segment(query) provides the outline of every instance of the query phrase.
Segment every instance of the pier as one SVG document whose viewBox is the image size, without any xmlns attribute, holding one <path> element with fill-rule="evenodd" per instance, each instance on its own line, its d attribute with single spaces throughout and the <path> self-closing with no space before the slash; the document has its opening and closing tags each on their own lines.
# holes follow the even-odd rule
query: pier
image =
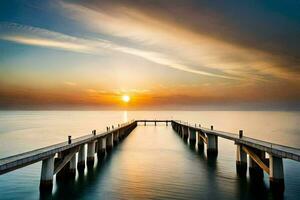
<svg viewBox="0 0 300 200">
<path fill-rule="evenodd" d="M 54 145 L 39 149 L 16 155 L 1 159 L 0 160 L 0 175 L 29 165 L 37 162 L 42 161 L 40 184 L 40 191 L 52 191 L 53 183 L 53 177 L 55 174 L 57 178 L 75 177 L 76 169 L 77 166 L 78 173 L 82 173 L 87 165 L 88 169 L 94 166 L 94 157 L 96 152 L 99 158 L 104 156 L 112 150 L 115 141 L 126 138 L 137 125 L 137 121 L 132 121 L 125 124 L 122 124 L 115 128 L 113 127 L 108 127 L 106 132 L 97 134 L 94 129 L 90 135 L 88 135 L 74 139 L 69 136 L 68 141 Z M 76 166 L 76 154 L 78 154 L 78 160 Z M 87 147 L 87 155 L 85 149 L 86 145 Z"/>
<path fill-rule="evenodd" d="M 176 133 L 185 141 L 190 145 L 206 151 L 209 158 L 217 158 L 218 154 L 218 139 L 219 137 L 233 141 L 236 146 L 236 169 L 238 176 L 245 177 L 248 169 L 249 169 L 250 178 L 258 179 L 263 177 L 265 171 L 269 176 L 271 190 L 282 192 L 284 191 L 284 184 L 283 159 L 290 159 L 300 162 L 300 149 L 289 147 L 255 139 L 244 136 L 243 129 L 236 133 L 231 133 L 215 130 L 213 126 L 206 128 L 202 127 L 198 124 L 191 124 L 176 120 L 143 120 L 134 120 L 124 124 L 120 124 L 116 126 L 107 127 L 106 132 L 98 133 L 92 129 L 91 134 L 73 139 L 70 135 L 65 142 L 61 143 L 9 157 L 0 159 L 0 175 L 29 165 L 38 162 L 42 162 L 40 182 L 40 191 L 52 191 L 54 174 L 57 179 L 75 178 L 76 172 L 83 173 L 87 166 L 88 169 L 94 167 L 95 155 L 99 159 L 103 158 L 119 143 L 128 136 L 137 125 L 161 125 L 171 126 Z M 78 158 L 76 163 L 76 157 Z"/>
</svg>

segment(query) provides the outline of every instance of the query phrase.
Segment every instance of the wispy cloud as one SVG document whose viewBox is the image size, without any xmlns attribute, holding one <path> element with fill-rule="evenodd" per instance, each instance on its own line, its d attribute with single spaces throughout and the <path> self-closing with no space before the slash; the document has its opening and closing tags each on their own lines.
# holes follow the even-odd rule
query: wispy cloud
<svg viewBox="0 0 300 200">
<path fill-rule="evenodd" d="M 4 40 L 5 40 L 23 44 L 33 45 L 34 46 L 41 46 L 46 47 L 63 49 L 81 52 L 85 52 L 88 48 L 85 46 L 73 43 L 67 42 L 57 41 L 49 39 L 41 38 L 31 38 L 24 36 L 5 36 L 1 38 Z"/>
<path fill-rule="evenodd" d="M 187 72 L 207 76 L 229 79 L 238 79 L 237 77 L 213 73 L 206 71 L 197 70 L 187 65 L 182 64 L 178 62 L 169 56 L 159 52 L 150 51 L 119 45 L 111 41 L 106 40 L 103 38 L 90 39 L 80 38 L 56 32 L 54 32 L 44 29 L 28 26 L 12 23 L 14 24 L 6 24 L 8 23 L 0 25 L 0 29 L 5 27 L 6 33 L 0 33 L 0 39 L 4 40 L 28 45 L 59 49 L 64 50 L 81 53 L 94 54 L 102 54 L 104 49 L 109 50 L 116 51 L 140 57 L 160 65 Z"/>
<path fill-rule="evenodd" d="M 64 50 L 83 53 L 89 53 L 93 51 L 92 47 L 87 44 L 87 41 L 74 37 L 64 34 L 36 27 L 24 25 L 13 23 L 0 23 L 0 39 L 12 42 L 28 45 L 44 47 Z"/>
<path fill-rule="evenodd" d="M 276 56 L 271 53 L 249 47 L 249 48 L 224 41 L 218 38 L 214 38 L 204 33 L 195 32 L 170 21 L 151 15 L 147 15 L 146 12 L 133 6 L 134 4 L 125 5 L 120 1 L 116 3 L 104 3 L 80 4 L 61 1 L 62 8 L 66 16 L 76 20 L 84 26 L 97 33 L 105 34 L 124 39 L 145 47 L 145 49 L 155 49 L 155 53 L 151 52 L 139 51 L 126 47 L 118 47 L 115 49 L 128 53 L 133 54 L 163 65 L 192 73 L 197 74 L 222 78 L 251 80 L 251 82 L 258 81 L 267 81 L 270 77 L 284 79 L 293 79 L 297 78 L 294 73 L 288 70 L 281 65 Z"/>
</svg>

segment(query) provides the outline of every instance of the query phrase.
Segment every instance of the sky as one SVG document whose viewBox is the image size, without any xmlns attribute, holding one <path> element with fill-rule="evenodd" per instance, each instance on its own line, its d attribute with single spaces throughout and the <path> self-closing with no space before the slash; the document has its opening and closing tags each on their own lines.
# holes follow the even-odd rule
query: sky
<svg viewBox="0 0 300 200">
<path fill-rule="evenodd" d="M 77 108 L 120 109 L 232 109 L 236 108 L 255 109 L 300 109 L 300 2 L 296 0 L 281 1 L 277 0 L 226 1 L 216 0 L 112 0 L 108 1 L 98 0 L 73 1 L 61 0 L 44 1 L 32 0 L 1 0 L 0 5 L 0 109 L 54 109 Z M 132 99 L 127 103 L 122 101 L 122 95 L 129 95 Z"/>
</svg>

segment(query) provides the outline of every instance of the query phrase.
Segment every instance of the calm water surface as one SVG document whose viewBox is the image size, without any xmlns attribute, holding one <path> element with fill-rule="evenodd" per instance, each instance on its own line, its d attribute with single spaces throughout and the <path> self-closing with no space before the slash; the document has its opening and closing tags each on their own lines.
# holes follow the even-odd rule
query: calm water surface
<svg viewBox="0 0 300 200">
<path fill-rule="evenodd" d="M 185 143 L 180 138 L 171 128 L 164 125 L 156 126 L 151 125 L 138 127 L 102 161 L 96 162 L 93 170 L 86 171 L 84 176 L 77 176 L 75 181 L 69 182 L 55 182 L 53 192 L 50 198 L 55 199 L 156 199 L 268 199 L 275 199 L 269 189 L 268 174 L 265 174 L 264 180 L 255 183 L 249 179 L 239 179 L 236 174 L 235 167 L 235 146 L 232 141 L 219 139 L 219 153 L 217 159 L 207 159 L 206 153 L 191 148 Z M 156 111 L 135 112 L 97 111 L 8 111 L 0 111 L 0 157 L 8 156 L 59 142 L 65 141 L 68 135 L 75 137 L 88 134 L 95 128 L 99 132 L 105 130 L 106 126 L 120 123 L 131 119 L 154 118 L 158 119 L 167 118 L 179 119 L 208 127 L 213 124 L 215 129 L 234 132 L 243 129 L 246 136 L 300 148 L 300 130 L 299 126 L 300 112 L 230 112 L 226 111 L 212 112 Z M 0 176 L 0 199 L 37 199 L 41 198 L 38 190 L 40 174 L 41 163 L 35 164 Z M 299 199 L 300 193 L 300 163 L 284 159 L 284 166 L 286 189 L 284 199 Z"/>
</svg>

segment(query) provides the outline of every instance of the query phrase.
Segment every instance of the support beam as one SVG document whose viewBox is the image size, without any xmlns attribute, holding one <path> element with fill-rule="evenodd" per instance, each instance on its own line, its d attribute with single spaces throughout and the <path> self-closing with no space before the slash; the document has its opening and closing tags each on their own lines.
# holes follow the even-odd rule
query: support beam
<svg viewBox="0 0 300 200">
<path fill-rule="evenodd" d="M 42 161 L 41 177 L 40 182 L 40 191 L 45 191 L 47 192 L 52 191 L 53 185 L 53 181 L 54 163 L 54 156 L 50 156 L 52 157 L 46 159 Z"/>
<path fill-rule="evenodd" d="M 200 131 L 198 135 L 199 139 L 200 137 L 199 141 L 202 140 L 205 144 L 209 143 L 206 141 L 208 140 L 204 133 Z"/>
<path fill-rule="evenodd" d="M 103 138 L 98 139 L 98 144 L 97 148 L 98 147 L 97 151 L 97 155 L 98 159 L 103 159 L 105 157 L 106 151 L 106 137 L 101 137 Z"/>
<path fill-rule="evenodd" d="M 285 188 L 284 181 L 284 176 L 283 163 L 282 158 L 277 157 L 272 155 L 269 155 L 270 159 L 269 158 L 270 172 L 270 186 L 273 191 L 283 193 Z"/>
<path fill-rule="evenodd" d="M 254 149 L 243 146 L 242 148 L 249 156 L 249 173 L 251 178 L 257 180 L 258 180 L 262 179 L 264 175 L 263 172 L 264 171 L 269 174 L 269 169 L 268 167 L 263 161 L 265 157 L 265 152 L 263 152 L 257 149 Z"/>
<path fill-rule="evenodd" d="M 83 144 L 82 146 L 81 144 L 78 154 L 78 159 L 77 168 L 79 172 L 83 172 L 85 168 L 85 156 L 86 158 L 85 144 Z"/>
<path fill-rule="evenodd" d="M 94 164 L 94 159 L 95 149 L 95 145 L 96 141 L 93 141 L 88 143 L 87 158 L 87 167 L 89 168 L 93 168 Z"/>
<path fill-rule="evenodd" d="M 218 152 L 218 137 L 216 135 L 208 134 L 207 135 L 207 155 L 210 156 L 217 156 Z"/>
<path fill-rule="evenodd" d="M 259 180 L 263 178 L 263 171 L 251 157 L 249 157 L 249 174 L 251 179 L 255 179 L 255 180 L 259 179 Z"/>
<path fill-rule="evenodd" d="M 74 155 L 76 156 L 76 150 L 74 149 L 73 151 L 69 152 L 62 152 L 62 157 L 58 159 L 60 159 L 60 160 L 55 167 L 53 174 L 57 174 L 57 176 L 59 172 L 61 172 L 61 176 L 64 177 L 66 176 L 68 172 L 70 167 L 69 164 L 68 164 Z"/>
<path fill-rule="evenodd" d="M 189 137 L 189 142 L 191 146 L 195 146 L 196 140 L 196 133 L 195 129 L 189 128 L 188 127 Z"/>
<path fill-rule="evenodd" d="M 198 137 L 197 138 L 198 150 L 202 152 L 204 151 L 204 141 L 203 136 L 204 138 L 206 137 L 202 135 L 205 135 L 201 132 L 199 130 L 197 135 Z"/>
<path fill-rule="evenodd" d="M 236 159 L 236 169 L 238 176 L 242 177 L 246 177 L 247 171 L 247 153 L 243 150 L 241 145 L 237 144 Z"/>
</svg>

